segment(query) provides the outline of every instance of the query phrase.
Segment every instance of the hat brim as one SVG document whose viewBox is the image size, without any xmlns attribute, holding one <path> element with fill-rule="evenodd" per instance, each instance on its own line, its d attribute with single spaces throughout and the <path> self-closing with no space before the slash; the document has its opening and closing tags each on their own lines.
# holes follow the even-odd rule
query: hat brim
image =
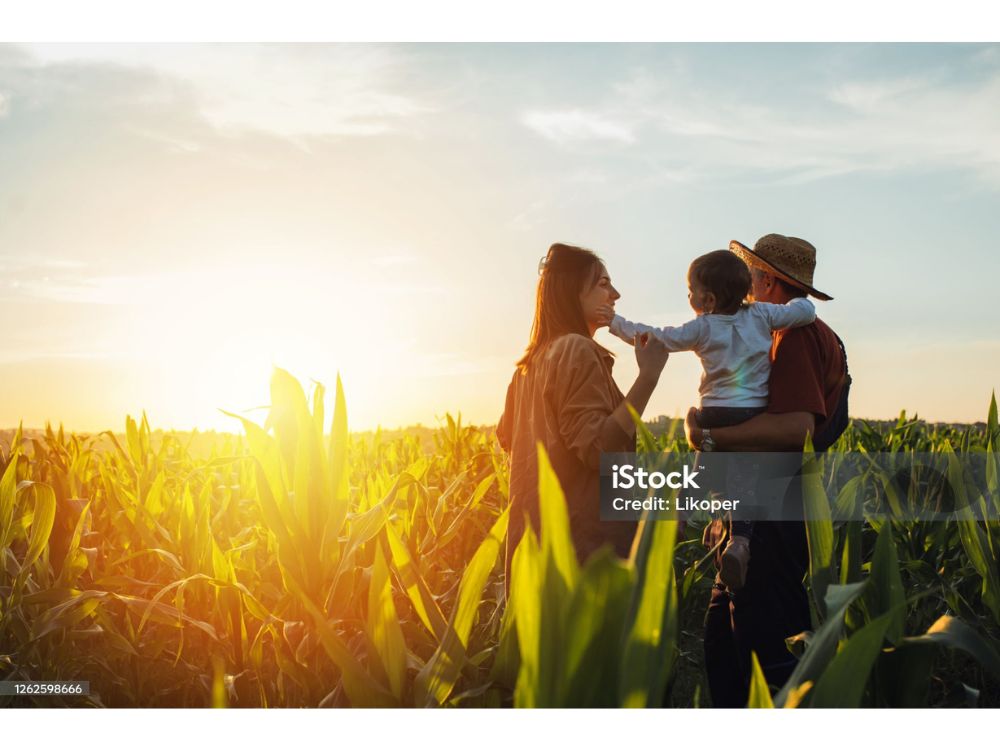
<svg viewBox="0 0 1000 750">
<path fill-rule="evenodd" d="M 749 248 L 736 240 L 732 240 L 728 248 L 749 266 L 759 268 L 768 272 L 788 283 L 823 301 L 832 301 L 831 296 L 812 287 L 782 271 L 755 253 Z"/>
</svg>

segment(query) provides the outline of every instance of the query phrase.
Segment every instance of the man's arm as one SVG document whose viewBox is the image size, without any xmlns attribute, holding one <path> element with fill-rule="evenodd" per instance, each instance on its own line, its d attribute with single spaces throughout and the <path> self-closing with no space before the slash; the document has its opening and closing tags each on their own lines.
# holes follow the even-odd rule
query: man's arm
<svg viewBox="0 0 1000 750">
<path fill-rule="evenodd" d="M 801 451 L 807 434 L 814 434 L 815 426 L 815 415 L 809 412 L 788 412 L 786 413 L 762 413 L 740 424 L 721 428 L 711 428 L 711 435 L 719 450 L 730 451 Z M 685 431 L 689 444 L 694 448 L 700 447 L 702 439 L 702 431 L 697 422 L 696 411 L 693 407 L 688 413 L 685 423 Z"/>
</svg>

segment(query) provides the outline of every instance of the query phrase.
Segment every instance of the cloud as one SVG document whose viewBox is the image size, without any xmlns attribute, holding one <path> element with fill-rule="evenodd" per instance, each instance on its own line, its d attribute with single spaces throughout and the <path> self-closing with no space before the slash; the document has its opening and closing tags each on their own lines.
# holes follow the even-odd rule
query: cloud
<svg viewBox="0 0 1000 750">
<path fill-rule="evenodd" d="M 996 74 L 981 81 L 947 86 L 909 79 L 853 83 L 837 87 L 828 94 L 831 101 L 842 106 L 845 111 L 841 129 L 828 135 L 843 152 L 852 151 L 857 168 L 961 168 L 976 172 L 996 185 L 1000 185 L 1000 77 Z"/>
<path fill-rule="evenodd" d="M 867 112 L 877 115 L 881 108 L 909 93 L 918 92 L 928 86 L 927 82 L 920 79 L 908 77 L 894 80 L 849 82 L 835 86 L 828 94 L 828 98 L 832 101 L 859 112 Z"/>
<path fill-rule="evenodd" d="M 1000 74 L 993 69 L 957 81 L 943 70 L 925 69 L 895 76 L 844 76 L 838 81 L 831 72 L 825 84 L 790 91 L 749 77 L 745 86 L 732 80 L 707 82 L 691 73 L 660 75 L 639 68 L 613 85 L 596 102 L 559 110 L 528 112 L 520 122 L 557 145 L 585 147 L 604 143 L 641 144 L 641 148 L 615 154 L 616 159 L 629 159 L 639 182 L 658 180 L 711 182 L 720 172 L 748 183 L 801 183 L 843 174 L 904 170 L 967 170 L 994 187 L 1000 187 Z M 978 53 L 978 58 L 994 54 L 991 49 Z"/>
<path fill-rule="evenodd" d="M 607 141 L 625 144 L 635 143 L 635 137 L 629 124 L 604 114 L 577 109 L 549 111 L 530 111 L 521 116 L 521 120 L 523 124 L 543 137 L 560 145 L 571 145 L 595 141 Z"/>
<path fill-rule="evenodd" d="M 369 45 L 196 45 L 154 44 L 140 45 L 47 44 L 26 46 L 33 67 L 51 68 L 78 76 L 104 68 L 122 68 L 187 87 L 202 118 L 220 131 L 262 131 L 289 138 L 316 136 L 369 136 L 399 131 L 403 122 L 434 109 L 414 96 L 406 82 L 407 60 L 398 49 Z M 152 90 L 144 96 L 156 99 L 157 93 Z"/>
<path fill-rule="evenodd" d="M 853 80 L 833 85 L 815 100 L 797 108 L 759 107 L 743 110 L 728 132 L 723 131 L 720 153 L 736 165 L 785 172 L 789 181 L 806 181 L 839 174 L 910 169 L 922 170 L 965 169 L 996 185 L 1000 185 L 1000 107 L 1000 76 L 961 85 L 944 86 L 930 79 L 905 76 L 893 79 Z"/>
</svg>

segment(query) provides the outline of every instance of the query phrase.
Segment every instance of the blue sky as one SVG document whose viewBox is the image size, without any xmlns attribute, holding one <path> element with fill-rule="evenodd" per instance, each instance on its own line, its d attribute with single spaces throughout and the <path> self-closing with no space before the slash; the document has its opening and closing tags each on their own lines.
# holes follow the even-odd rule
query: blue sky
<svg viewBox="0 0 1000 750">
<path fill-rule="evenodd" d="M 154 426 L 232 427 L 217 411 L 265 404 L 271 364 L 329 384 L 342 373 L 354 428 L 432 422 L 447 410 L 479 423 L 496 419 L 514 363 L 528 339 L 538 259 L 554 240 L 586 245 L 601 254 L 622 297 L 618 309 L 631 318 L 662 325 L 689 319 L 684 276 L 689 260 L 704 252 L 775 231 L 807 238 L 819 248 L 816 285 L 836 298 L 818 311 L 845 339 L 855 377 L 854 414 L 887 418 L 904 409 L 934 420 L 981 420 L 1000 377 L 995 239 L 1000 228 L 1000 45 L 457 44 L 384 46 L 0 45 L 0 314 L 13 323 L 0 329 L 0 424 L 62 422 L 79 430 L 121 425 L 124 414 L 147 409 Z M 692 354 L 672 355 L 646 415 L 680 414 L 696 399 L 699 366 Z M 601 331 L 597 338 L 619 355 L 614 374 L 625 391 L 637 372 L 629 349 Z"/>
</svg>

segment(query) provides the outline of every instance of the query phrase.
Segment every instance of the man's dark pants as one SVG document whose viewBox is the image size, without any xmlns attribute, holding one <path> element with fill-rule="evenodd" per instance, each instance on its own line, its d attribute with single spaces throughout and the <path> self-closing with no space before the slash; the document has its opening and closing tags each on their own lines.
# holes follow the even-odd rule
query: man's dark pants
<svg viewBox="0 0 1000 750">
<path fill-rule="evenodd" d="M 784 639 L 811 628 L 809 604 L 803 579 L 808 567 L 808 550 L 804 523 L 800 521 L 757 521 L 754 526 L 750 547 L 751 556 L 746 585 L 732 595 L 717 581 L 712 593 L 705 621 L 705 663 L 713 707 L 746 707 L 751 670 L 751 650 L 756 653 L 768 683 L 773 686 L 784 685 L 796 665 L 796 659 L 787 649 Z"/>
</svg>

